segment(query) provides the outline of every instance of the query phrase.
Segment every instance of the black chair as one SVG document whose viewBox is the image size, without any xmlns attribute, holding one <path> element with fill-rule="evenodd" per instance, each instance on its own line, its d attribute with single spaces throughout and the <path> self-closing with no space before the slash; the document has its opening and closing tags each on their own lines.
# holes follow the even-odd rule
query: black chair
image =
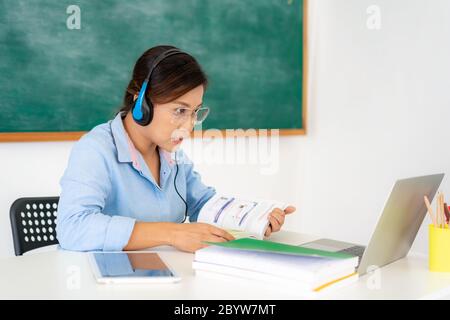
<svg viewBox="0 0 450 320">
<path fill-rule="evenodd" d="M 59 197 L 31 197 L 27 198 L 19 198 L 13 203 L 10 209 L 10 216 L 14 245 L 15 255 L 19 256 L 28 251 L 50 245 L 58 244 L 56 237 L 56 220 Z"/>
</svg>

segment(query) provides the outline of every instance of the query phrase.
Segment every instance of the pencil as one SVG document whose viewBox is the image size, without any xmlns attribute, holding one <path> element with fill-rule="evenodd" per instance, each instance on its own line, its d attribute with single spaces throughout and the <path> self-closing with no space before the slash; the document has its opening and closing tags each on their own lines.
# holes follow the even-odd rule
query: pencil
<svg viewBox="0 0 450 320">
<path fill-rule="evenodd" d="M 438 227 L 441 228 L 442 219 L 441 212 L 441 194 L 439 191 L 437 199 L 437 203 L 435 204 L 437 204 L 438 214 Z"/>
<path fill-rule="evenodd" d="M 443 208 L 443 194 L 444 193 L 440 192 L 439 197 L 439 202 L 440 220 L 440 224 L 439 224 L 441 228 L 445 227 L 445 222 Z"/>
<path fill-rule="evenodd" d="M 442 192 L 441 199 L 441 205 L 442 209 L 441 207 L 442 213 L 443 225 L 444 229 L 446 225 L 446 220 L 444 206 L 444 195 Z"/>
<path fill-rule="evenodd" d="M 440 229 L 441 225 L 441 221 L 440 204 L 440 193 L 439 191 L 436 199 L 436 212 L 437 220 L 437 224 Z"/>
<path fill-rule="evenodd" d="M 448 205 L 445 201 L 444 203 L 444 207 L 446 219 L 446 223 L 449 224 L 450 224 L 450 211 L 448 207 Z"/>
<path fill-rule="evenodd" d="M 447 223 L 446 219 L 445 210 L 445 202 L 444 204 L 445 200 L 444 193 L 442 193 L 441 196 L 442 215 L 443 223 L 443 227 L 445 228 Z"/>
<path fill-rule="evenodd" d="M 428 212 L 434 226 L 436 227 L 436 221 L 434 217 L 433 211 L 432 210 L 431 205 L 428 198 L 426 197 L 428 196 L 424 196 L 424 200 L 428 210 Z"/>
</svg>

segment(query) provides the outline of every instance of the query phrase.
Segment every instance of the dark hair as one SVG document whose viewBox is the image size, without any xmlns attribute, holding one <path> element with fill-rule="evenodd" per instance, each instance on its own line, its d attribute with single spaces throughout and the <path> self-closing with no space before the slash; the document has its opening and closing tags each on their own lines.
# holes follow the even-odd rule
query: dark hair
<svg viewBox="0 0 450 320">
<path fill-rule="evenodd" d="M 153 72 L 146 92 L 146 98 L 153 103 L 165 103 L 174 100 L 200 85 L 204 85 L 205 91 L 208 84 L 208 80 L 206 75 L 194 57 L 186 53 L 169 56 L 160 62 Z M 127 86 L 123 100 L 123 104 L 119 112 L 123 111 L 128 112 L 131 110 L 134 103 L 133 96 L 138 94 L 143 83 L 149 72 L 153 62 L 162 53 L 170 49 L 178 49 L 173 46 L 163 45 L 165 46 L 156 46 L 147 50 L 140 56 L 135 65 L 133 71 L 132 78 Z"/>
</svg>

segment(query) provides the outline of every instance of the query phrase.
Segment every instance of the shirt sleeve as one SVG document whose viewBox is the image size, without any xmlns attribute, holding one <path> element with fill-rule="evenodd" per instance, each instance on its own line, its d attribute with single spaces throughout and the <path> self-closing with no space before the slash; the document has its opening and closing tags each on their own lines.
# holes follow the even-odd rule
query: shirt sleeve
<svg viewBox="0 0 450 320">
<path fill-rule="evenodd" d="M 211 198 L 216 194 L 215 188 L 208 186 L 204 185 L 202 181 L 199 173 L 194 170 L 192 161 L 184 154 L 184 152 L 180 151 L 181 155 L 180 157 L 184 166 L 186 175 L 186 182 L 187 186 L 186 195 L 187 200 L 189 221 L 192 222 L 196 222 L 200 211 L 204 204 Z"/>
<path fill-rule="evenodd" d="M 107 197 L 111 190 L 111 181 L 107 161 L 101 143 L 89 138 L 82 138 L 73 147 L 66 170 L 60 181 L 61 193 L 58 207 L 57 224 L 56 228 L 58 241 L 61 247 L 66 250 L 83 251 L 101 250 L 106 251 L 120 251 L 127 245 L 135 224 L 135 219 L 129 217 L 111 216 L 103 211 Z"/>
</svg>

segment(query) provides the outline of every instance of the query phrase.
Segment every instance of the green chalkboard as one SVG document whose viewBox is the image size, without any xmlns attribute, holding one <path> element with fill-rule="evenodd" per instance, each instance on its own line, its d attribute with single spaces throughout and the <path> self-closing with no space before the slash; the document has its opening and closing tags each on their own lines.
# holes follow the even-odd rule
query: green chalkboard
<svg viewBox="0 0 450 320">
<path fill-rule="evenodd" d="M 303 0 L 108 0 L 101 1 L 93 0 L 62 1 L 58 0 L 6 0 L 0 2 L 0 133 L 27 132 L 61 132 L 86 131 L 112 118 L 119 107 L 135 61 L 148 48 L 162 44 L 174 45 L 196 57 L 208 75 L 211 84 L 203 100 L 212 110 L 202 129 L 215 128 L 219 129 L 254 128 L 304 129 L 303 82 L 303 48 L 304 7 Z M 69 5 L 76 5 L 79 10 L 79 29 L 73 29 L 75 13 Z"/>
</svg>

